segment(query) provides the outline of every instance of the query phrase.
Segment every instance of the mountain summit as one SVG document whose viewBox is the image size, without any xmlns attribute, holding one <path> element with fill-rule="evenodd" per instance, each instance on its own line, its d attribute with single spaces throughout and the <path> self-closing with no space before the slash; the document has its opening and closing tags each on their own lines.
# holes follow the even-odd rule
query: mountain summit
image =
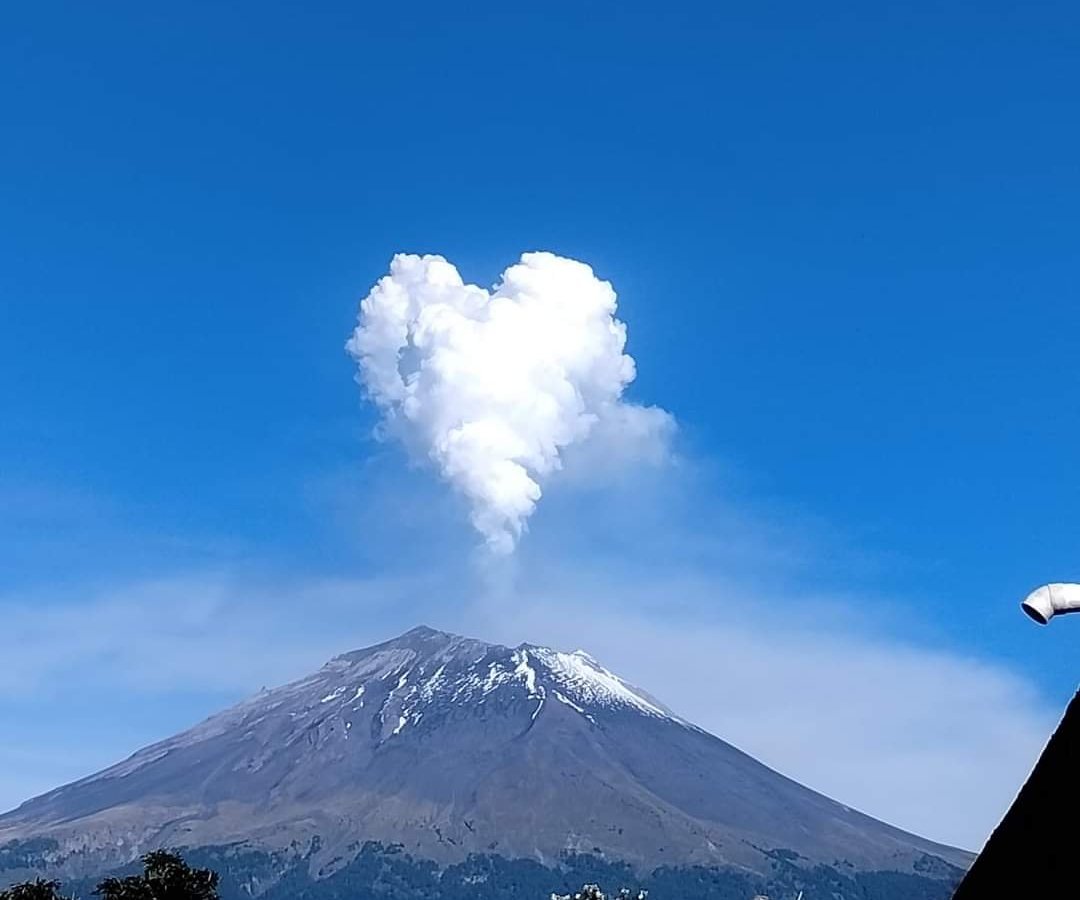
<svg viewBox="0 0 1080 900">
<path fill-rule="evenodd" d="M 786 858 L 866 870 L 919 871 L 970 863 L 970 855 L 900 831 L 803 787 L 692 724 L 580 651 L 569 653 L 527 644 L 511 648 L 419 627 L 389 641 L 337 657 L 311 676 L 260 694 L 97 774 L 38 797 L 0 818 L 0 846 L 46 838 L 52 862 L 87 870 L 125 863 L 141 852 L 160 846 L 199 847 L 238 843 L 273 851 L 312 847 L 323 864 L 350 857 L 366 840 L 400 846 L 413 856 L 451 864 L 475 852 L 554 863 L 566 852 L 588 853 L 642 867 L 695 864 L 764 872 L 780 852 Z"/>
</svg>

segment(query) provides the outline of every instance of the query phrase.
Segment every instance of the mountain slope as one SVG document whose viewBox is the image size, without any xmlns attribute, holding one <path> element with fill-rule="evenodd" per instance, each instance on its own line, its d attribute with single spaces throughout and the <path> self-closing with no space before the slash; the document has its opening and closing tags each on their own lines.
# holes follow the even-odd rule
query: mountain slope
<svg viewBox="0 0 1080 900">
<path fill-rule="evenodd" d="M 155 845 L 209 846 L 241 841 L 270 850 L 318 847 L 319 864 L 350 857 L 365 840 L 400 845 L 413 856 L 453 863 L 474 852 L 551 862 L 567 851 L 585 852 L 647 868 L 663 864 L 698 864 L 766 871 L 779 849 L 809 864 L 842 862 L 857 870 L 927 871 L 941 860 L 964 867 L 970 855 L 902 832 L 800 786 L 684 720 L 583 653 L 568 654 L 528 645 L 512 649 L 419 627 L 389 642 L 338 657 L 310 677 L 259 695 L 96 775 L 45 794 L 0 817 L 0 844 L 33 838 L 56 840 L 55 860 L 77 860 L 84 870 L 120 863 Z"/>
</svg>

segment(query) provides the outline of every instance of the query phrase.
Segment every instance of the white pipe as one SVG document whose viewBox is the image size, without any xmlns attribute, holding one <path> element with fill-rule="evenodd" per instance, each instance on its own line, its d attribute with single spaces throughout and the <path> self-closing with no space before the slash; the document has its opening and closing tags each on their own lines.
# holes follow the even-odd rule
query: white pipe
<svg viewBox="0 0 1080 900">
<path fill-rule="evenodd" d="M 1027 596 L 1021 605 L 1024 612 L 1041 625 L 1046 625 L 1053 616 L 1080 611 L 1080 584 L 1068 583 L 1051 583 L 1038 588 Z"/>
</svg>

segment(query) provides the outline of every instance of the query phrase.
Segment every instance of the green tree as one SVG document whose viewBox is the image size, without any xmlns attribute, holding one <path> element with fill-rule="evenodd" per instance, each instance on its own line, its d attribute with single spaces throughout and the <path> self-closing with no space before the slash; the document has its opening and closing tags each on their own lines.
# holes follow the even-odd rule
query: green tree
<svg viewBox="0 0 1080 900">
<path fill-rule="evenodd" d="M 180 855 L 167 851 L 157 851 L 145 855 L 142 859 L 144 870 L 142 874 L 118 878 L 107 878 L 100 883 L 95 892 L 103 900 L 218 900 L 218 874 L 208 869 L 195 869 L 189 866 Z M 26 898 L 26 900 L 38 900 L 38 898 Z"/>
<path fill-rule="evenodd" d="M 18 884 L 4 890 L 0 890 L 0 900 L 62 900 L 59 890 L 60 886 L 58 881 L 38 879 Z"/>
</svg>

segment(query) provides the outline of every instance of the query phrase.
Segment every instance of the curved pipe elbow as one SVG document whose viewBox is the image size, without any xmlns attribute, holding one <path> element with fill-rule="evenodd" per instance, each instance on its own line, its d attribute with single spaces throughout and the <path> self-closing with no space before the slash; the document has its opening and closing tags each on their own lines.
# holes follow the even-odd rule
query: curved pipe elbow
<svg viewBox="0 0 1080 900">
<path fill-rule="evenodd" d="M 1080 584 L 1064 583 L 1052 583 L 1040 587 L 1029 594 L 1021 604 L 1021 608 L 1028 616 L 1041 625 L 1046 625 L 1054 616 L 1080 611 Z"/>
</svg>

